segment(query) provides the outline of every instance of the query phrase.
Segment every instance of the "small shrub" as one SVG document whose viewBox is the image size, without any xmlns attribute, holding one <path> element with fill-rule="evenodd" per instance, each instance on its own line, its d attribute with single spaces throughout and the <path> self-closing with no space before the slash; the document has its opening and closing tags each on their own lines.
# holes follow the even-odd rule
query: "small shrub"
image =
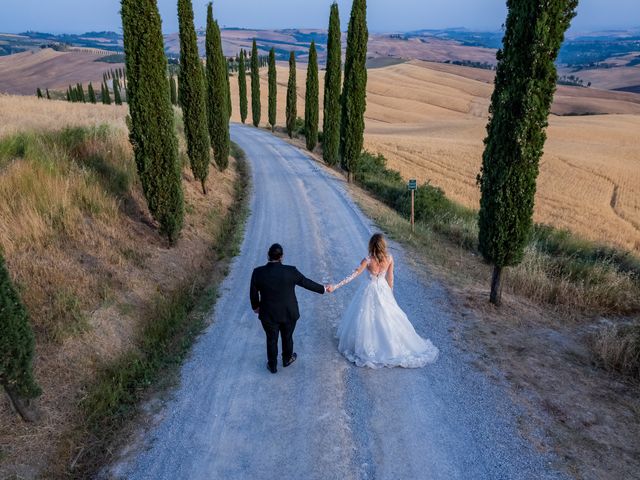
<svg viewBox="0 0 640 480">
<path fill-rule="evenodd" d="M 640 379 L 640 323 L 629 325 L 615 325 L 604 329 L 595 335 L 592 342 L 592 349 L 605 368 L 616 371 L 636 379 Z"/>
</svg>

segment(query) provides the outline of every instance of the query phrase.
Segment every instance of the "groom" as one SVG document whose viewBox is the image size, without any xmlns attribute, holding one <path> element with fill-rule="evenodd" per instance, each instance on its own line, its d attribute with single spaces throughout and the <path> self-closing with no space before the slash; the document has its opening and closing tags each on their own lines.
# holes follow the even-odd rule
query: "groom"
<svg viewBox="0 0 640 480">
<path fill-rule="evenodd" d="M 253 271 L 250 287 L 250 299 L 252 308 L 258 315 L 266 334 L 267 352 L 268 361 L 267 368 L 273 374 L 277 373 L 278 334 L 281 338 L 283 367 L 291 365 L 296 359 L 297 355 L 293 350 L 293 334 L 297 321 L 300 316 L 294 287 L 298 286 L 319 294 L 332 291 L 329 286 L 325 287 L 306 278 L 293 266 L 282 265 L 283 249 L 281 245 L 273 244 L 268 251 L 268 263 L 264 266 L 258 267 Z"/>
</svg>

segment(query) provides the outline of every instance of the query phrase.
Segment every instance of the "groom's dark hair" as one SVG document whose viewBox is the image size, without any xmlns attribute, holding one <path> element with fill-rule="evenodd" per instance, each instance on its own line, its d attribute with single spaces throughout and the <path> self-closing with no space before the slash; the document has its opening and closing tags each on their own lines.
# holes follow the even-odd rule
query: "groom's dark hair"
<svg viewBox="0 0 640 480">
<path fill-rule="evenodd" d="M 276 243 L 272 245 L 269 249 L 268 253 L 268 257 L 270 261 L 278 261 L 282 259 L 283 255 L 283 249 L 281 245 Z"/>
</svg>

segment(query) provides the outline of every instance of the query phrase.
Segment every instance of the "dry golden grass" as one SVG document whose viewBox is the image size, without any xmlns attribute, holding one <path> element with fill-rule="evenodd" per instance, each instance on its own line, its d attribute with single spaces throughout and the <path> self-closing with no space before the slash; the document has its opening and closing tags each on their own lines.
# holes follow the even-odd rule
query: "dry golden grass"
<svg viewBox="0 0 640 480">
<path fill-rule="evenodd" d="M 147 312 L 156 297 L 190 281 L 194 272 L 207 268 L 214 243 L 233 198 L 235 176 L 234 161 L 226 172 L 211 171 L 207 197 L 203 196 L 188 169 L 184 170 L 186 210 L 185 227 L 177 246 L 170 248 L 159 235 L 148 213 L 136 178 L 131 149 L 124 124 L 126 109 L 33 100 L 29 98 L 0 97 L 0 122 L 5 133 L 0 135 L 0 245 L 29 312 L 36 334 L 35 374 L 44 391 L 38 403 L 44 418 L 37 424 L 25 424 L 11 412 L 5 399 L 0 404 L 0 478 L 18 474 L 22 478 L 35 478 L 42 474 L 53 452 L 65 450 L 59 443 L 68 428 L 78 421 L 78 403 L 97 369 L 131 349 Z M 67 125 L 83 126 L 81 130 L 54 133 Z M 95 128 L 106 121 L 108 128 Z"/>
<path fill-rule="evenodd" d="M 600 360 L 606 368 L 620 372 L 636 379 L 640 379 L 640 322 L 635 324 L 625 325 L 612 325 L 599 331 L 593 338 L 591 347 Z"/>
<path fill-rule="evenodd" d="M 570 230 L 590 240 L 611 244 L 640 252 L 640 95 L 566 87 L 560 87 L 552 111 L 559 113 L 589 111 L 616 113 L 615 115 L 551 116 L 547 143 L 542 161 L 536 200 L 535 221 Z M 479 196 L 476 177 L 480 169 L 492 84 L 493 72 L 458 66 L 413 61 L 409 63 L 369 71 L 365 140 L 365 149 L 386 155 L 390 167 L 400 171 L 405 178 L 415 178 L 443 188 L 448 197 L 469 207 L 478 208 Z M 282 64 L 278 68 L 278 125 L 284 125 L 288 68 Z M 305 69 L 298 69 L 298 115 L 304 118 Z M 267 69 L 262 69 L 261 93 L 263 110 L 262 125 L 267 123 Z M 233 121 L 239 121 L 237 76 L 231 78 L 233 104 Z M 247 123 L 251 123 L 250 101 Z"/>
<path fill-rule="evenodd" d="M 106 123 L 113 128 L 126 132 L 126 124 L 125 119 L 128 112 L 128 106 L 102 105 L 103 104 L 91 105 L 61 101 L 51 101 L 29 97 L 25 97 L 9 95 L 0 95 L 0 139 L 19 132 L 56 130 L 64 127 L 85 126 L 98 126 Z"/>
</svg>

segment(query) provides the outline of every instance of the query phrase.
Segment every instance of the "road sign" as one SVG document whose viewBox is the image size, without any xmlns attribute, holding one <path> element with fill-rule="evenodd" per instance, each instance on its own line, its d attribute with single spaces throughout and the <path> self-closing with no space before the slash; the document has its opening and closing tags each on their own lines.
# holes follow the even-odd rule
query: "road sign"
<svg viewBox="0 0 640 480">
<path fill-rule="evenodd" d="M 415 229 L 415 209 L 414 204 L 415 200 L 415 192 L 417 189 L 417 180 L 415 179 L 410 179 L 408 185 L 408 187 L 411 192 L 411 219 L 410 219 L 412 231 L 416 230 Z"/>
</svg>

